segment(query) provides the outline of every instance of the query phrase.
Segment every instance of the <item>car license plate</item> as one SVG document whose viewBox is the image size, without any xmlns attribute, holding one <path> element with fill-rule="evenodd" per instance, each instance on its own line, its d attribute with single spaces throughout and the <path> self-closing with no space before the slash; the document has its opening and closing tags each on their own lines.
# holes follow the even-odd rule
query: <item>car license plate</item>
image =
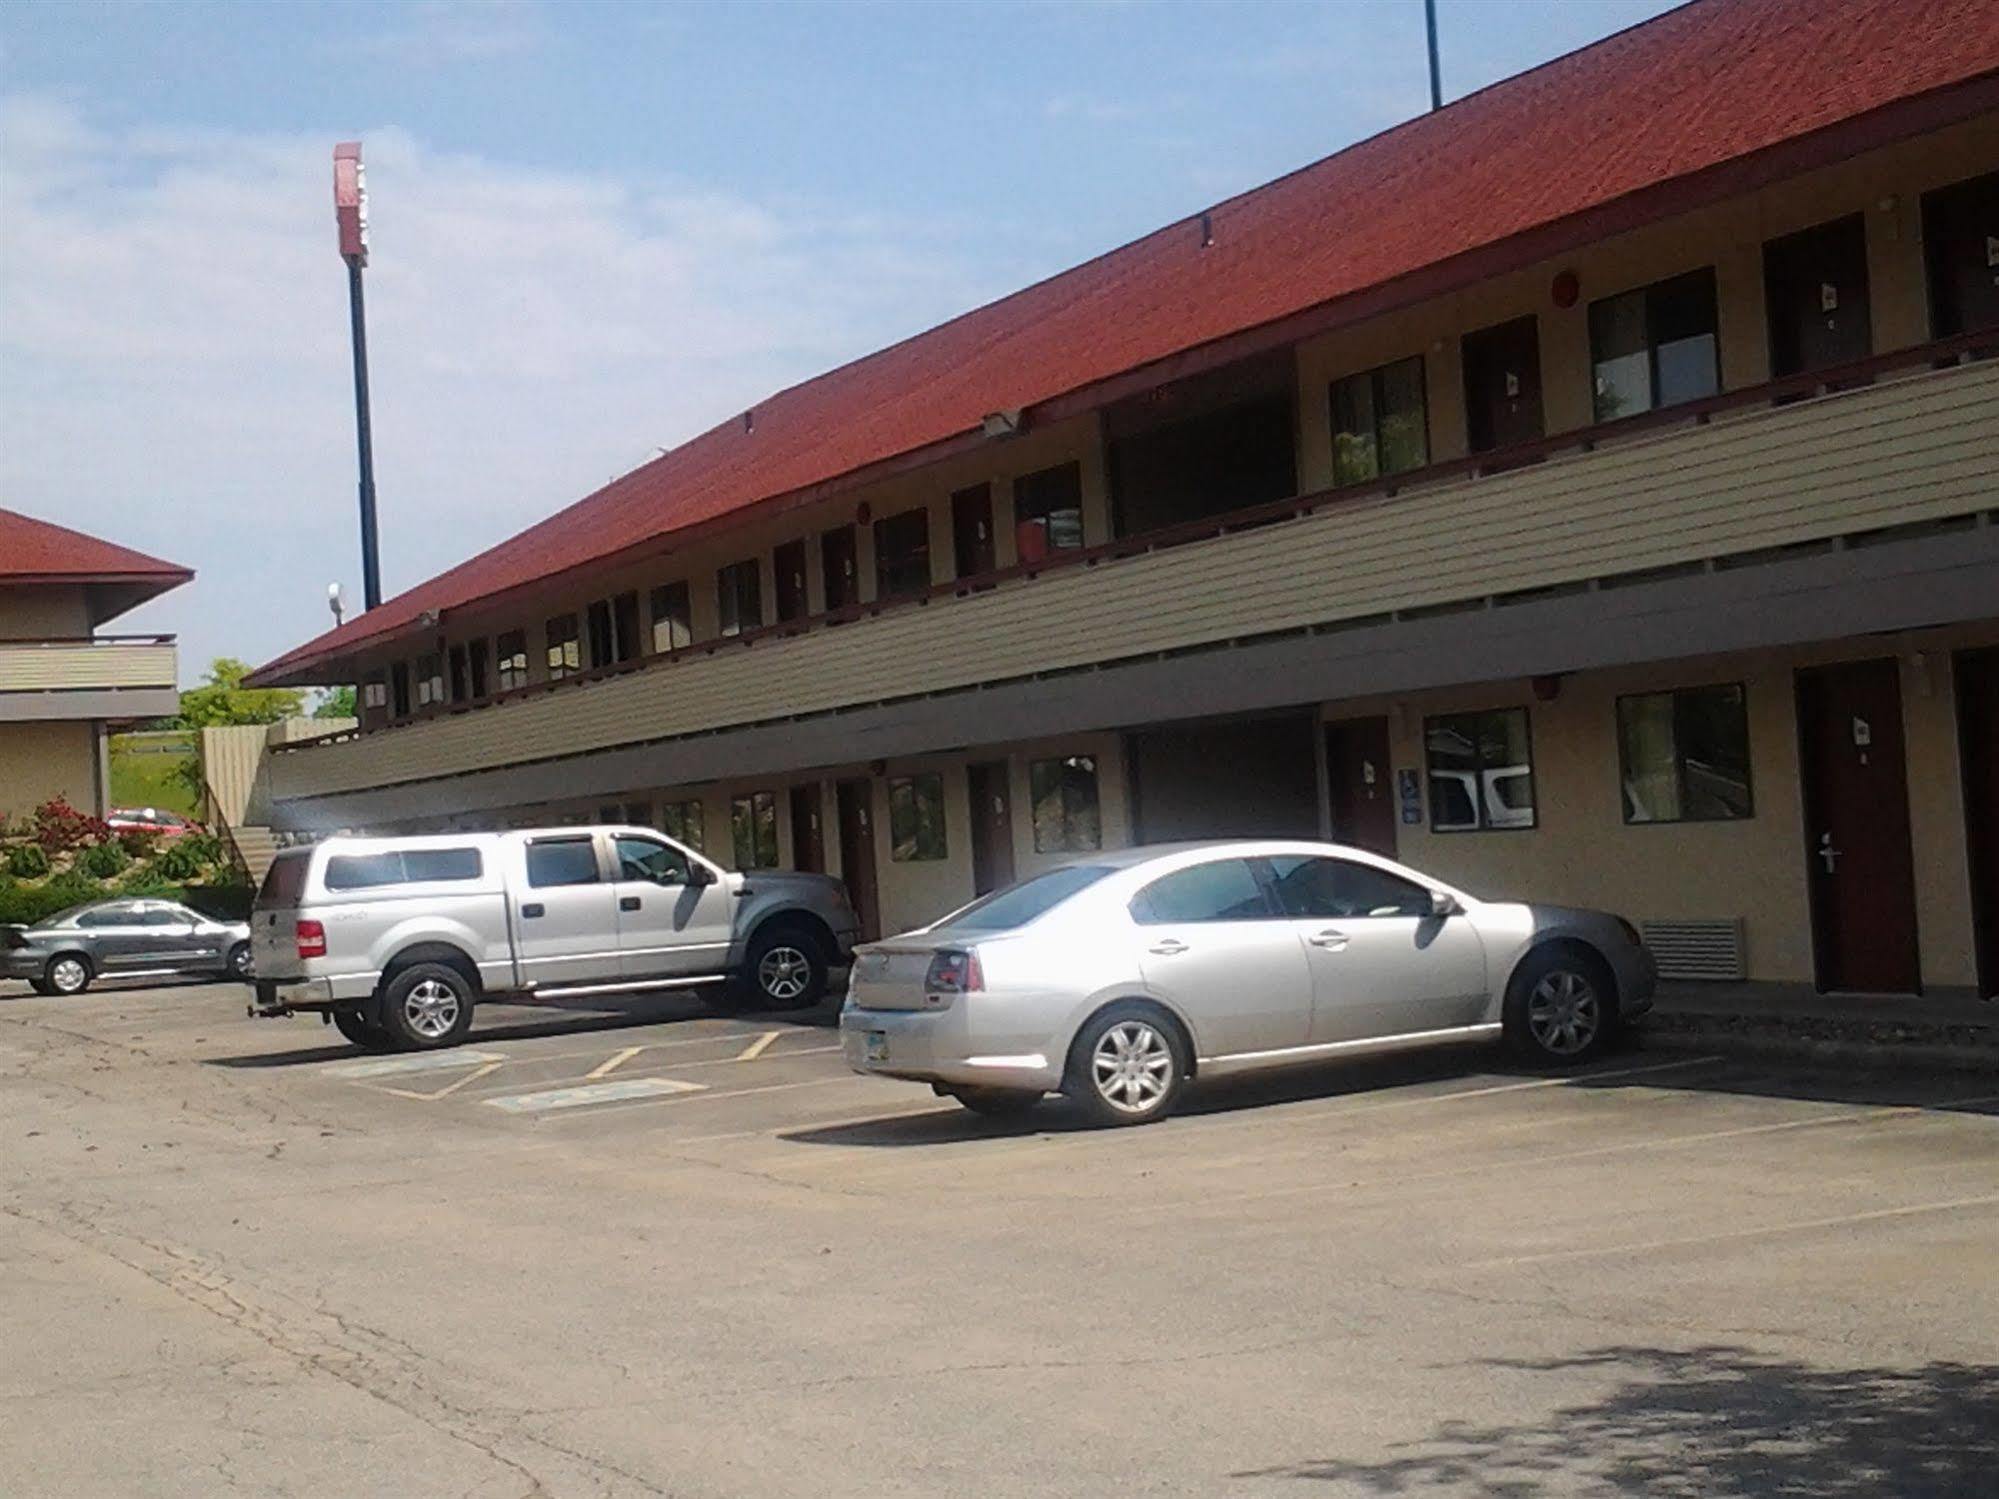
<svg viewBox="0 0 1999 1499">
<path fill-rule="evenodd" d="M 872 1062 L 880 1062 L 888 1060 L 889 1053 L 887 1033 L 880 1031 L 872 1031 L 867 1033 L 865 1040 L 865 1060 Z"/>
</svg>

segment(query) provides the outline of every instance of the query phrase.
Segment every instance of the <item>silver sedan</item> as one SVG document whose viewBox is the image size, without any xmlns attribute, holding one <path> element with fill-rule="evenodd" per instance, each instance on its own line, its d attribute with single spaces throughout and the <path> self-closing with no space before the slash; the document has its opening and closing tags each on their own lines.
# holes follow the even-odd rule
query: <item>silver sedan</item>
<svg viewBox="0 0 1999 1499">
<path fill-rule="evenodd" d="M 982 1114 L 1010 1114 L 1059 1089 L 1104 1124 L 1143 1124 L 1170 1112 L 1188 1080 L 1409 1046 L 1506 1039 L 1530 1059 L 1566 1067 L 1586 1060 L 1611 1041 L 1619 1024 L 1649 1008 L 1657 972 L 1632 925 L 1605 912 L 1482 900 L 1360 849 L 1308 842 L 1255 841 L 1144 847 L 1089 856 L 995 892 L 921 930 L 857 948 L 840 1025 L 845 1056 L 855 1071 L 926 1082 Z"/>
</svg>

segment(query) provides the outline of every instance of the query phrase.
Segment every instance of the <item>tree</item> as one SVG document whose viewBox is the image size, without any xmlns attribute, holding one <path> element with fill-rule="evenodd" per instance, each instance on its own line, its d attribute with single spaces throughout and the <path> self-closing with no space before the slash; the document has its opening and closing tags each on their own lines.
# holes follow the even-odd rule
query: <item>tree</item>
<svg viewBox="0 0 1999 1499">
<path fill-rule="evenodd" d="M 311 711 L 311 716 L 316 719 L 350 719 L 358 717 L 356 689 L 351 685 L 326 689 Z"/>
<path fill-rule="evenodd" d="M 168 723 L 172 727 L 189 729 L 275 722 L 300 713 L 304 694 L 294 689 L 253 689 L 242 685 L 250 670 L 247 664 L 234 658 L 221 657 L 213 659 L 204 685 L 180 693 L 180 713 Z"/>
</svg>

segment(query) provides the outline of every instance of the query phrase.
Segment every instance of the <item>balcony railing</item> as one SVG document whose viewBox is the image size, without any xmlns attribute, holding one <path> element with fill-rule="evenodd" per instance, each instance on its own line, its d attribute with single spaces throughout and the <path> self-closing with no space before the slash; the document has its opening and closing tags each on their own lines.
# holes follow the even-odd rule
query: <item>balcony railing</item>
<svg viewBox="0 0 1999 1499">
<path fill-rule="evenodd" d="M 1993 342 L 1991 334 L 1906 351 L 1334 491 L 1301 497 L 941 586 L 916 599 L 867 605 L 541 686 L 363 737 L 295 744 L 273 764 L 274 792 L 281 799 L 345 791 L 794 717 L 1276 633 L 1670 568 L 1968 514 L 1989 506 L 1999 480 L 1999 361 L 1956 366 L 1957 358 Z"/>
<path fill-rule="evenodd" d="M 173 635 L 116 635 L 66 638 L 0 638 L 0 694 L 43 694 L 59 697 L 64 694 L 176 689 L 177 653 Z"/>
</svg>

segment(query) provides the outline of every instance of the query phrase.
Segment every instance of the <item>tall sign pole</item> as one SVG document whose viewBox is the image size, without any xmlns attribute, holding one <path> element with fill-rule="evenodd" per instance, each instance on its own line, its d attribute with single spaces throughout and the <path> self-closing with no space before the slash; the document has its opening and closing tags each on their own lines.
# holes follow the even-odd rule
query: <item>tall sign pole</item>
<svg viewBox="0 0 1999 1499">
<path fill-rule="evenodd" d="M 1424 0 L 1427 39 L 1428 63 L 1432 111 L 1440 109 L 1442 104 L 1440 63 L 1436 11 L 1436 0 Z"/>
<path fill-rule="evenodd" d="M 365 178 L 360 142 L 346 142 L 334 147 L 334 194 L 340 253 L 348 268 L 359 469 L 359 501 L 363 570 L 364 610 L 372 610 L 381 603 L 379 556 L 368 381 L 363 276 L 368 250 Z"/>
</svg>

